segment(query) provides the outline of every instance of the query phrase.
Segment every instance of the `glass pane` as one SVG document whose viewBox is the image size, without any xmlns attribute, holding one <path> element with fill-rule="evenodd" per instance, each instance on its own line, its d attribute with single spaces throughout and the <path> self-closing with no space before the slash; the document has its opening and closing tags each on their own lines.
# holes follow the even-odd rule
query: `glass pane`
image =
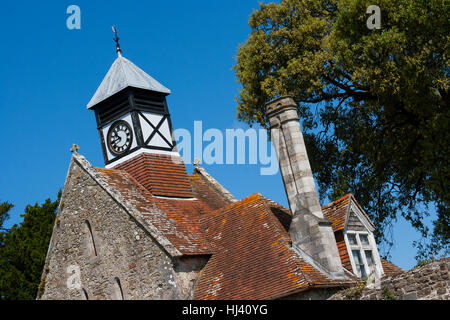
<svg viewBox="0 0 450 320">
<path fill-rule="evenodd" d="M 360 236 L 360 240 L 363 245 L 369 245 L 368 235 L 361 234 Z"/>
<path fill-rule="evenodd" d="M 352 253 L 357 271 L 358 275 L 362 278 L 366 276 L 366 273 L 365 268 L 363 262 L 361 258 L 361 254 L 359 250 L 352 250 Z"/>
<path fill-rule="evenodd" d="M 370 273 L 374 273 L 375 271 L 375 266 L 373 257 L 372 252 L 371 250 L 366 250 L 365 253 L 366 258 L 368 266 Z"/>
<path fill-rule="evenodd" d="M 359 276 L 362 278 L 366 277 L 366 273 L 365 270 L 364 265 L 359 265 Z"/>
<path fill-rule="evenodd" d="M 353 257 L 356 265 L 362 264 L 362 262 L 360 252 L 359 250 L 352 250 Z"/>
<path fill-rule="evenodd" d="M 348 240 L 351 246 L 352 245 L 357 245 L 356 235 L 354 234 L 348 234 Z"/>
</svg>

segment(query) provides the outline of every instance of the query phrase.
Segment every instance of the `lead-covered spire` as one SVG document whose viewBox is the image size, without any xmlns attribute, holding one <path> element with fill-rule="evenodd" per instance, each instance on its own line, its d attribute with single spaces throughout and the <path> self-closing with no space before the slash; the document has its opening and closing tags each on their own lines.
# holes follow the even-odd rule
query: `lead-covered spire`
<svg viewBox="0 0 450 320">
<path fill-rule="evenodd" d="M 119 55 L 109 70 L 105 77 L 87 106 L 88 109 L 92 109 L 93 106 L 103 101 L 127 87 L 133 87 L 162 93 L 167 95 L 171 93 L 171 91 L 145 72 L 123 56 Z"/>
</svg>

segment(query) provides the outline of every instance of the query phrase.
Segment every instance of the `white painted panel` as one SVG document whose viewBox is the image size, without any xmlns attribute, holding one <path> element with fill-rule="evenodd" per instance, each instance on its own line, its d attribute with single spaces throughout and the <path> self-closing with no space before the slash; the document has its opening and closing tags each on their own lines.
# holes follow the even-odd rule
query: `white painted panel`
<svg viewBox="0 0 450 320">
<path fill-rule="evenodd" d="M 151 141 L 150 141 L 148 145 L 151 146 L 162 147 L 166 148 L 170 147 L 161 137 L 159 134 L 155 134 Z"/>
<path fill-rule="evenodd" d="M 154 129 L 143 119 L 141 115 L 139 115 L 139 118 L 144 141 L 146 141 L 149 137 L 153 131 Z"/>
<path fill-rule="evenodd" d="M 145 112 L 146 113 L 143 113 L 148 120 L 156 127 L 159 123 L 163 117 L 162 115 Z"/>
<path fill-rule="evenodd" d="M 146 141 L 153 132 L 154 130 L 144 118 L 140 115 L 139 114 L 139 118 L 143 135 L 144 141 Z M 155 127 L 157 127 L 157 126 L 163 117 L 162 115 L 150 113 L 148 112 L 144 112 L 142 113 L 149 122 Z"/>
<path fill-rule="evenodd" d="M 167 118 L 161 126 L 159 130 L 167 140 L 167 141 L 172 142 L 171 132 L 170 131 L 168 119 Z"/>
</svg>

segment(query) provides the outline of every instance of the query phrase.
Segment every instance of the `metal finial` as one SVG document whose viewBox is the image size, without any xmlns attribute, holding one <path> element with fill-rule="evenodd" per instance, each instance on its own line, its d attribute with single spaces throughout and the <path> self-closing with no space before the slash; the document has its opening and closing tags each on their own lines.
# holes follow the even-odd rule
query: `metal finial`
<svg viewBox="0 0 450 320">
<path fill-rule="evenodd" d="M 118 56 L 122 56 L 122 52 L 119 42 L 120 39 L 117 34 L 117 30 L 116 30 L 115 26 L 112 26 L 112 29 L 115 35 L 115 38 L 113 39 L 116 43 L 116 51 L 118 55 Z"/>
</svg>

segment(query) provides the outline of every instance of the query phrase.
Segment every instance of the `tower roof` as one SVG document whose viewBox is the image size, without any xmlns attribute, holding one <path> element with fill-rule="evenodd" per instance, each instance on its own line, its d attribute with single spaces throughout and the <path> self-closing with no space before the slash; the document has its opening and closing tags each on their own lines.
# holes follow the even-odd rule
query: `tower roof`
<svg viewBox="0 0 450 320">
<path fill-rule="evenodd" d="M 172 92 L 130 61 L 121 55 L 119 55 L 112 65 L 102 82 L 86 107 L 90 109 L 95 105 L 108 98 L 127 87 L 133 87 L 169 94 Z"/>
</svg>

